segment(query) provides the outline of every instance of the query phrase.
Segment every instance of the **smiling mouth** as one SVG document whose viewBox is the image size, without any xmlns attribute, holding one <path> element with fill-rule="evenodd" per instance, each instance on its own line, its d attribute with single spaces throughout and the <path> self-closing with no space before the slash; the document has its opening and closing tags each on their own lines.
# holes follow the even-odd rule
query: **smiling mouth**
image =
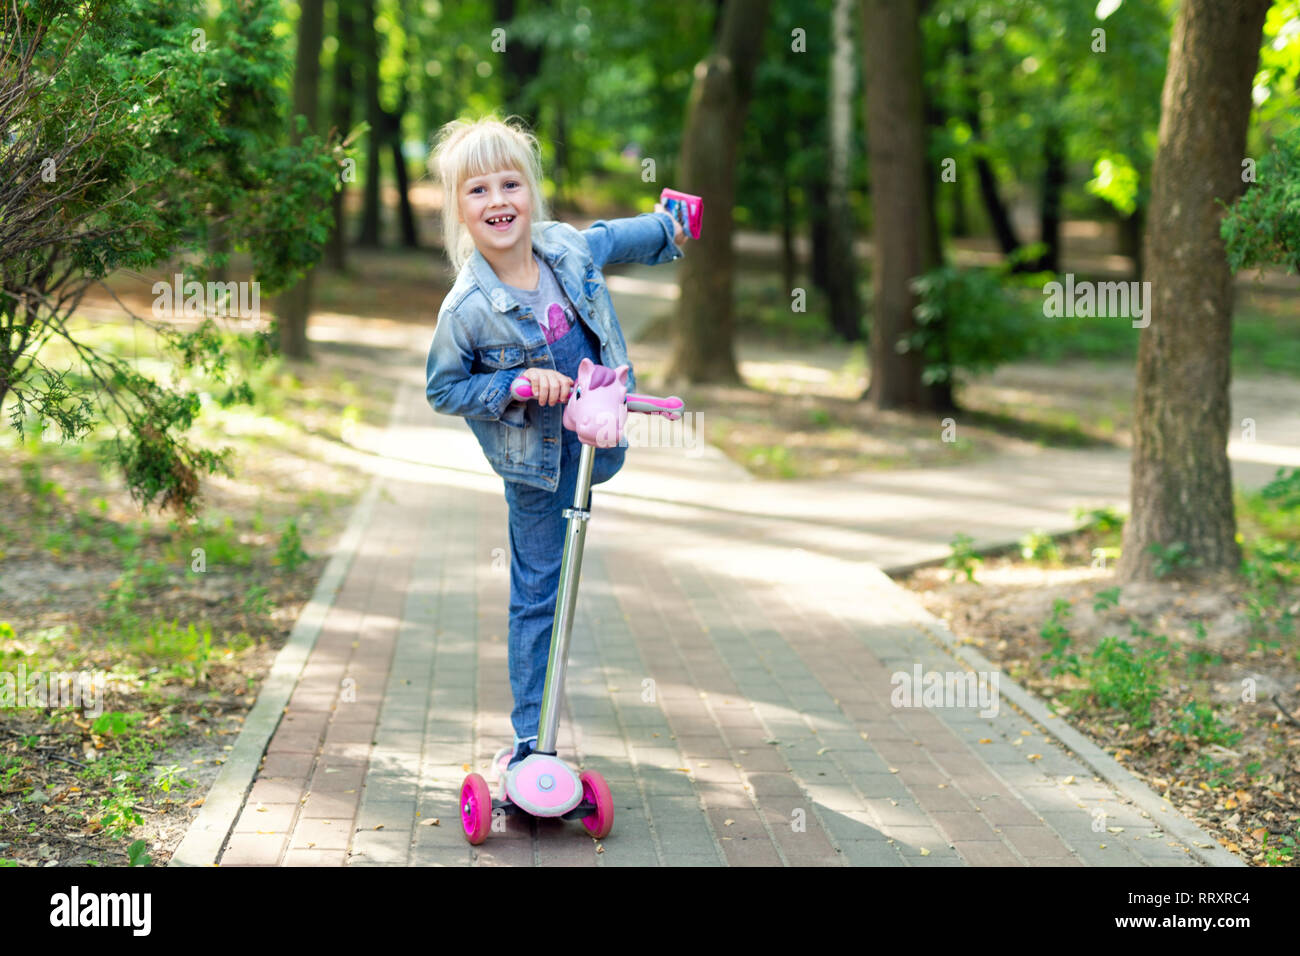
<svg viewBox="0 0 1300 956">
<path fill-rule="evenodd" d="M 488 218 L 486 221 L 488 225 L 495 229 L 502 230 L 508 229 L 515 219 L 515 215 L 501 215 Z"/>
</svg>

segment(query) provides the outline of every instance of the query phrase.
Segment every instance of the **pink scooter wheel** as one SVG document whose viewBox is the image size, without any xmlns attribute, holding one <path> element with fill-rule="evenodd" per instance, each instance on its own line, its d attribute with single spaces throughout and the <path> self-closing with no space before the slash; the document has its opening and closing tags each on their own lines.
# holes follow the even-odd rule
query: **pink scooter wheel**
<svg viewBox="0 0 1300 956">
<path fill-rule="evenodd" d="M 478 773 L 470 773 L 464 780 L 460 795 L 460 812 L 463 828 L 467 841 L 472 845 L 478 845 L 484 842 L 490 830 L 492 821 L 492 802 L 489 787 L 484 778 Z"/>
<path fill-rule="evenodd" d="M 596 812 L 592 815 L 582 818 L 582 823 L 592 837 L 598 840 L 606 837 L 612 829 L 614 818 L 614 806 L 611 792 L 602 775 L 593 769 L 581 772 L 580 778 L 583 788 L 583 800 L 592 803 L 596 806 Z"/>
</svg>

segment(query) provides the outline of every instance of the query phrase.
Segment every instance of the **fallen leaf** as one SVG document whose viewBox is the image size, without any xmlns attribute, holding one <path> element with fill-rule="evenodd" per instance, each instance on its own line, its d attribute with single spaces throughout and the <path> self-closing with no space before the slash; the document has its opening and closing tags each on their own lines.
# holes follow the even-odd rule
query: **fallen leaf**
<svg viewBox="0 0 1300 956">
<path fill-rule="evenodd" d="M 383 824 L 380 824 L 373 827 L 374 830 L 381 830 L 385 827 L 384 826 Z"/>
<path fill-rule="evenodd" d="M 470 763 L 462 763 L 462 771 L 469 773 L 471 769 Z"/>
<path fill-rule="evenodd" d="M 900 771 L 896 768 L 892 768 L 892 767 L 888 769 L 891 774 L 895 774 L 899 772 Z"/>
<path fill-rule="evenodd" d="M 725 826 L 730 826 L 735 823 L 734 819 L 727 819 L 723 821 Z"/>
<path fill-rule="evenodd" d="M 1037 760 L 1041 759 L 1041 754 L 1031 754 L 1027 756 L 1027 760 Z"/>
<path fill-rule="evenodd" d="M 831 749 L 828 747 L 823 747 L 817 751 L 817 755 L 823 755 Z"/>
<path fill-rule="evenodd" d="M 928 856 L 932 853 L 926 848 L 922 847 L 920 850 L 920 856 Z"/>
<path fill-rule="evenodd" d="M 1111 833 L 1116 833 L 1116 834 L 1124 832 L 1124 827 L 1112 826 L 1111 827 L 1107 827 L 1107 831 Z"/>
<path fill-rule="evenodd" d="M 421 821 L 421 825 L 432 826 L 437 826 L 441 824 L 439 818 L 430 818 Z"/>
<path fill-rule="evenodd" d="M 1074 775 L 1069 775 L 1064 779 L 1063 783 L 1069 785 L 1067 784 L 1072 784 L 1076 781 Z"/>
<path fill-rule="evenodd" d="M 598 844 L 596 848 L 596 854 L 603 854 L 605 851 L 603 845 Z"/>
<path fill-rule="evenodd" d="M 993 741 L 989 738 L 980 738 L 978 743 L 983 744 L 991 744 Z"/>
</svg>

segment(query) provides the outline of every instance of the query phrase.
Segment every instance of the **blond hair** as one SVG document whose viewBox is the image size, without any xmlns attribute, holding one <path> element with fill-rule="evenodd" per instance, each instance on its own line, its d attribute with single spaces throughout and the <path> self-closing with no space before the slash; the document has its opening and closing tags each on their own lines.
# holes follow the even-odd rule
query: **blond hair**
<svg viewBox="0 0 1300 956">
<path fill-rule="evenodd" d="M 459 197 L 461 189 L 467 179 L 509 169 L 519 170 L 530 191 L 530 209 L 531 227 L 534 234 L 549 217 L 541 187 L 541 165 L 537 137 L 528 130 L 523 119 L 512 115 L 503 121 L 493 114 L 471 121 L 459 119 L 446 123 L 438 133 L 435 146 L 429 160 L 429 172 L 440 180 L 443 193 L 442 215 L 444 247 L 455 271 L 459 272 L 474 250 L 473 238 L 459 218 Z"/>
</svg>

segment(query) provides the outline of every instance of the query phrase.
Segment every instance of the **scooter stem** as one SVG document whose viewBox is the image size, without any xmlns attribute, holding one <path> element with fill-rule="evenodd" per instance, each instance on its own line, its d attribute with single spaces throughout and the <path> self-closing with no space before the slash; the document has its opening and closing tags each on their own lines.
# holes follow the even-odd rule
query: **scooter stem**
<svg viewBox="0 0 1300 956">
<path fill-rule="evenodd" d="M 564 687 L 570 636 L 572 628 L 587 521 L 591 515 L 588 508 L 594 459 L 595 447 L 584 443 L 581 448 L 573 507 L 563 512 L 568 521 L 557 594 L 557 603 L 553 623 L 546 677 L 539 721 L 539 734 L 536 752 L 555 755 L 557 751 L 558 726 L 560 715 L 560 697 Z"/>
</svg>

